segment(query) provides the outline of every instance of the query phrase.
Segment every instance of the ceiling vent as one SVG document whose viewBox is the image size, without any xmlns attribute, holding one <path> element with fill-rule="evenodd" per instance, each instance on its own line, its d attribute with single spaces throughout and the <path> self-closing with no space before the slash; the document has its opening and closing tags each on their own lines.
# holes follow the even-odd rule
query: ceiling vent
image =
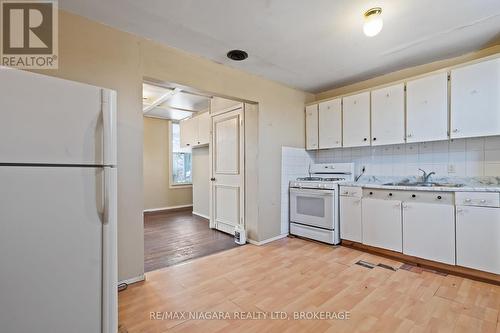
<svg viewBox="0 0 500 333">
<path fill-rule="evenodd" d="M 227 57 L 232 60 L 236 61 L 240 61 L 244 60 L 248 58 L 248 53 L 242 50 L 232 50 L 227 53 Z"/>
</svg>

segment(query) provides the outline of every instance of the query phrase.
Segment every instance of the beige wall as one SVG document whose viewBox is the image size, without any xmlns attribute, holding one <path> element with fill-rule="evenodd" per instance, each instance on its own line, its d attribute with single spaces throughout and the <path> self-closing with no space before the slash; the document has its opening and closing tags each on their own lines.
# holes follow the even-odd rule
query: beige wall
<svg viewBox="0 0 500 333">
<path fill-rule="evenodd" d="M 434 62 L 401 70 L 349 85 L 333 89 L 320 93 L 315 96 L 315 100 L 322 100 L 354 92 L 371 88 L 380 85 L 388 84 L 392 82 L 416 76 L 423 75 L 430 72 L 454 66 L 498 53 L 500 52 L 500 44 L 477 51 L 469 53 L 462 56 Z"/>
<path fill-rule="evenodd" d="M 144 191 L 144 209 L 152 209 L 165 208 L 186 205 L 191 205 L 193 202 L 191 187 L 175 188 L 170 188 L 169 180 L 170 174 L 170 163 L 169 156 L 170 152 L 169 137 L 170 133 L 169 128 L 169 121 L 160 119 L 144 117 L 143 167 Z"/>
<path fill-rule="evenodd" d="M 207 217 L 209 216 L 210 169 L 209 148 L 207 145 L 206 147 L 192 148 L 192 168 L 193 186 L 192 190 L 193 212 L 200 215 Z"/>
<path fill-rule="evenodd" d="M 46 74 L 114 89 L 118 92 L 118 232 L 119 280 L 136 277 L 143 274 L 143 228 L 142 213 L 144 206 L 143 181 L 143 116 L 141 111 L 143 78 L 147 77 L 182 84 L 224 96 L 231 96 L 259 103 L 259 182 L 258 233 L 256 240 L 266 239 L 280 234 L 280 177 L 282 145 L 304 147 L 304 102 L 312 100 L 314 96 L 214 62 L 131 35 L 66 12 L 60 12 L 59 31 L 59 70 L 47 70 Z"/>
</svg>

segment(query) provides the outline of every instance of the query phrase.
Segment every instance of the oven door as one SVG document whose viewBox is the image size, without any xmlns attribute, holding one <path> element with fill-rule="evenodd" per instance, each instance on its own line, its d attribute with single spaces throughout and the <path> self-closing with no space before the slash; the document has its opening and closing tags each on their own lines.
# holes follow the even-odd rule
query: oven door
<svg viewBox="0 0 500 333">
<path fill-rule="evenodd" d="M 333 230 L 334 228 L 334 199 L 335 201 L 334 190 L 322 190 L 306 189 L 290 188 L 290 221 L 293 222 Z"/>
</svg>

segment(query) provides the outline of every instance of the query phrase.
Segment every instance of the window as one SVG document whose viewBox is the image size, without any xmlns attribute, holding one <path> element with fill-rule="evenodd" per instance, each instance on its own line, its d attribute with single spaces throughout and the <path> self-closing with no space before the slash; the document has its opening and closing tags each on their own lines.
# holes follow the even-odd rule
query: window
<svg viewBox="0 0 500 333">
<path fill-rule="evenodd" d="M 182 185 L 192 185 L 192 159 L 191 148 L 181 148 L 180 143 L 180 125 L 177 123 L 171 123 L 171 171 L 171 185 L 175 186 Z"/>
</svg>

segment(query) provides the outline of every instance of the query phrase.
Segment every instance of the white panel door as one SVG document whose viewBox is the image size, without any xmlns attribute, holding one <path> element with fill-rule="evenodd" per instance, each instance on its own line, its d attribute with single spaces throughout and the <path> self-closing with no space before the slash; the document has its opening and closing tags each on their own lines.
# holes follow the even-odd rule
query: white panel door
<svg viewBox="0 0 500 333">
<path fill-rule="evenodd" d="M 318 105 L 311 105 L 306 107 L 305 115 L 306 129 L 306 149 L 311 150 L 318 149 Z"/>
<path fill-rule="evenodd" d="M 370 146 L 370 92 L 365 92 L 356 95 L 348 96 L 343 98 L 343 147 Z"/>
<path fill-rule="evenodd" d="M 1 265 L 0 282 L 0 315 L 1 331 L 12 333 L 39 332 L 65 332 L 70 333 L 93 332 L 101 332 L 102 252 L 102 227 L 101 217 L 103 210 L 103 168 L 0 167 L 0 261 Z"/>
<path fill-rule="evenodd" d="M 451 71 L 451 137 L 455 138 L 500 135 L 500 59 L 494 59 L 456 69 Z"/>
<path fill-rule="evenodd" d="M 206 112 L 196 117 L 197 118 L 198 126 L 197 131 L 198 129 L 197 144 L 198 145 L 204 145 L 209 144 L 210 134 L 210 114 Z"/>
<path fill-rule="evenodd" d="M 409 255 L 453 265 L 455 265 L 455 209 L 453 205 L 422 203 L 415 202 L 411 203 L 403 202 L 403 253 Z"/>
<path fill-rule="evenodd" d="M 84 84 L 18 70 L 0 67 L 0 163 L 91 164 L 103 164 L 103 144 L 101 98 L 102 89 Z"/>
<path fill-rule="evenodd" d="M 407 107 L 406 134 L 406 138 L 407 142 L 418 142 L 448 140 L 448 87 L 447 72 L 432 75 L 419 79 L 407 82 L 406 103 Z"/>
<path fill-rule="evenodd" d="M 362 243 L 362 217 L 361 198 L 352 197 L 344 196 L 340 196 L 340 233 L 341 239 L 345 239 Z"/>
<path fill-rule="evenodd" d="M 322 149 L 342 147 L 342 113 L 341 98 L 319 103 L 319 117 L 318 115 L 319 123 L 319 148 Z"/>
<path fill-rule="evenodd" d="M 362 226 L 363 244 L 374 246 L 399 252 L 402 252 L 402 220 L 401 201 L 364 198 L 362 200 Z"/>
<path fill-rule="evenodd" d="M 457 265 L 494 273 L 500 275 L 500 208 L 461 206 L 456 206 L 456 241 Z"/>
<path fill-rule="evenodd" d="M 191 118 L 183 120 L 179 123 L 180 125 L 180 144 L 182 148 L 191 147 L 195 145 L 197 141 L 198 129 L 198 123 L 196 118 Z"/>
<path fill-rule="evenodd" d="M 217 229 L 234 235 L 235 226 L 239 224 L 244 225 L 244 116 L 243 107 L 235 110 L 220 114 L 212 117 L 212 179 L 212 207 L 211 217 L 212 223 Z"/>
<path fill-rule="evenodd" d="M 404 143 L 405 137 L 405 112 L 404 83 L 395 85 L 371 91 L 371 121 L 372 145 L 399 144 Z"/>
</svg>

